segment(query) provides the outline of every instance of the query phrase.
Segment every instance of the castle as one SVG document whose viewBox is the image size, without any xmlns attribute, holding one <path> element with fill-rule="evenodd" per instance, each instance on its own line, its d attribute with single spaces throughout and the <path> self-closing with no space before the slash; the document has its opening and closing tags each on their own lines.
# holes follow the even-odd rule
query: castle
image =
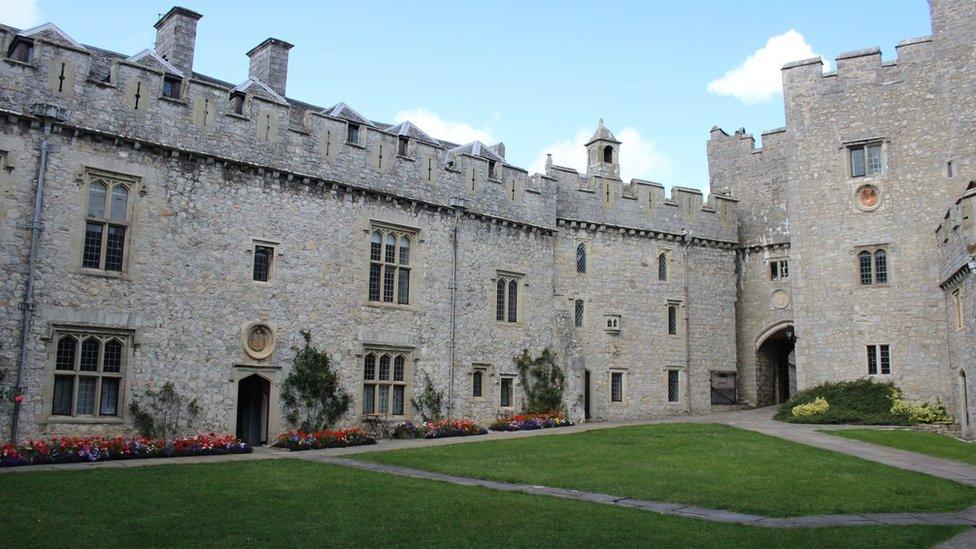
<svg viewBox="0 0 976 549">
<path fill-rule="evenodd" d="M 447 143 L 409 122 L 393 125 L 372 121 L 342 101 L 324 109 L 286 96 L 289 43 L 271 37 L 249 51 L 249 75 L 238 86 L 192 72 L 198 13 L 176 6 L 157 21 L 156 47 L 128 56 L 80 44 L 51 23 L 25 31 L 0 25 L 0 264 L 0 368 L 23 395 L 22 403 L 1 410 L 3 437 L 131 432 L 130 402 L 167 382 L 201 403 L 200 429 L 231 432 L 259 444 L 286 428 L 279 393 L 304 329 L 329 354 L 355 404 L 342 423 L 357 423 L 368 413 L 393 421 L 415 418 L 412 400 L 428 383 L 445 394 L 445 413 L 485 421 L 520 409 L 525 399 L 512 355 L 551 348 L 566 374 L 566 410 L 576 420 L 621 419 L 704 412 L 730 406 L 772 404 L 821 381 L 867 377 L 895 381 L 911 399 L 942 399 L 969 430 L 974 355 L 976 239 L 972 222 L 974 142 L 967 137 L 976 116 L 976 11 L 973 0 L 931 0 L 933 36 L 900 43 L 897 62 L 882 62 L 877 48 L 841 55 L 835 73 L 823 74 L 820 59 L 794 62 L 783 69 L 787 127 L 763 134 L 762 149 L 750 135 L 713 128 L 707 147 L 713 194 L 619 177 L 620 143 L 602 121 L 587 144 L 587 173 L 549 164 L 541 175 L 507 163 L 503 144 Z"/>
</svg>

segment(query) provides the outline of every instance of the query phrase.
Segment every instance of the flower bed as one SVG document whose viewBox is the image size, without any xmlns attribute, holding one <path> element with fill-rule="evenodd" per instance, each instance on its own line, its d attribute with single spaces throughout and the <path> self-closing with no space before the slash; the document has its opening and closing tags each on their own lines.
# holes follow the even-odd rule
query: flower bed
<svg viewBox="0 0 976 549">
<path fill-rule="evenodd" d="M 478 425 L 471 420 L 462 419 L 460 420 L 443 420 L 436 422 L 414 423 L 409 421 L 398 424 L 393 428 L 393 437 L 398 439 L 425 438 L 431 439 L 440 438 L 479 435 L 487 434 L 487 429 Z"/>
<path fill-rule="evenodd" d="M 306 433 L 298 431 L 287 431 L 278 436 L 273 447 L 284 448 L 294 451 L 355 446 L 376 444 L 376 439 L 358 428 L 349 428 L 337 430 L 325 430 L 312 433 Z"/>
<path fill-rule="evenodd" d="M 569 420 L 563 412 L 547 412 L 549 413 L 526 414 L 522 414 L 500 418 L 490 425 L 490 429 L 496 431 L 512 431 L 531 430 L 570 426 L 574 423 Z"/>
<path fill-rule="evenodd" d="M 19 444 L 0 447 L 0 467 L 46 464 L 88 462 L 131 459 L 250 453 L 252 448 L 232 435 L 210 434 L 178 438 L 168 444 L 164 441 L 137 437 L 106 437 L 99 436 L 79 437 L 57 437 L 45 440 L 30 440 Z"/>
</svg>

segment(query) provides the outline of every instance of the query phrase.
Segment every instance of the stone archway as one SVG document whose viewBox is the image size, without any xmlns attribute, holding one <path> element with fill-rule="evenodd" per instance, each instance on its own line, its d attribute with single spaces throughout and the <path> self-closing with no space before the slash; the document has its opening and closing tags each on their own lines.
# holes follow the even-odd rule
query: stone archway
<svg viewBox="0 0 976 549">
<path fill-rule="evenodd" d="M 796 378 L 794 352 L 794 330 L 792 320 L 783 320 L 768 327 L 757 337 L 755 346 L 756 358 L 756 406 L 767 406 L 786 402 L 795 391 L 796 385 Z"/>
<path fill-rule="evenodd" d="M 256 373 L 241 379 L 238 383 L 237 418 L 236 436 L 254 446 L 261 445 L 268 442 L 268 423 L 271 382 L 260 374 Z"/>
</svg>

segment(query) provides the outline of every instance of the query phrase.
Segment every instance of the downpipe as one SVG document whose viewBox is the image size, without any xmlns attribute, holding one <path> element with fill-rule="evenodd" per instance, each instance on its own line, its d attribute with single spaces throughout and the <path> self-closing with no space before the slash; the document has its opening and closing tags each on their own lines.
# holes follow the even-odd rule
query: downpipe
<svg viewBox="0 0 976 549">
<path fill-rule="evenodd" d="M 452 225 L 452 270 L 450 290 L 450 331 L 449 364 L 450 371 L 448 397 L 448 417 L 453 419 L 454 413 L 455 376 L 456 366 L 455 362 L 456 350 L 457 293 L 458 265 L 458 236 L 461 217 L 465 207 L 464 200 L 459 198 L 453 198 L 451 205 L 454 210 L 454 217 Z"/>
<path fill-rule="evenodd" d="M 47 117 L 44 121 L 44 135 L 40 147 L 40 154 L 36 188 L 35 206 L 31 226 L 30 224 L 31 236 L 26 287 L 21 307 L 22 311 L 21 336 L 15 390 L 15 395 L 19 397 L 26 393 L 26 387 L 23 386 L 28 355 L 28 347 L 34 307 L 34 290 L 36 274 L 36 265 L 39 243 L 44 197 L 44 190 L 48 157 L 50 145 L 50 138 L 53 121 Z M 14 445 L 17 441 L 20 414 L 22 405 L 18 397 L 14 403 L 11 426 L 10 443 Z"/>
</svg>

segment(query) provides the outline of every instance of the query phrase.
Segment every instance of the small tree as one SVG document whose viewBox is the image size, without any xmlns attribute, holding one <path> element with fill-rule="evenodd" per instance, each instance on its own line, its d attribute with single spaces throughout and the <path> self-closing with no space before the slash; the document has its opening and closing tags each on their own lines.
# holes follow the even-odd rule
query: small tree
<svg viewBox="0 0 976 549">
<path fill-rule="evenodd" d="M 424 372 L 425 384 L 424 388 L 419 396 L 411 399 L 412 404 L 421 416 L 424 422 L 439 421 L 442 417 L 442 410 L 443 392 L 435 389 L 429 376 Z"/>
<path fill-rule="evenodd" d="M 200 407 L 196 398 L 188 401 L 176 391 L 175 387 L 172 382 L 167 382 L 157 391 L 150 389 L 145 392 L 142 405 L 137 401 L 133 401 L 129 407 L 135 425 L 141 436 L 148 438 L 160 438 L 167 441 L 178 435 L 181 428 L 191 429 L 200 411 Z"/>
<path fill-rule="evenodd" d="M 542 413 L 552 411 L 563 410 L 563 396 L 565 385 L 565 379 L 563 371 L 555 364 L 555 356 L 547 346 L 537 358 L 532 358 L 527 349 L 514 359 L 526 397 L 526 411 L 530 413 Z"/>
<path fill-rule="evenodd" d="M 315 432 L 331 427 L 347 412 L 352 403 L 352 397 L 340 386 L 338 373 L 332 368 L 327 353 L 311 346 L 311 335 L 306 329 L 300 332 L 304 340 L 304 347 L 295 349 L 295 355 L 291 372 L 282 384 L 281 395 L 286 411 L 286 419 L 292 425 L 303 432 Z"/>
</svg>

